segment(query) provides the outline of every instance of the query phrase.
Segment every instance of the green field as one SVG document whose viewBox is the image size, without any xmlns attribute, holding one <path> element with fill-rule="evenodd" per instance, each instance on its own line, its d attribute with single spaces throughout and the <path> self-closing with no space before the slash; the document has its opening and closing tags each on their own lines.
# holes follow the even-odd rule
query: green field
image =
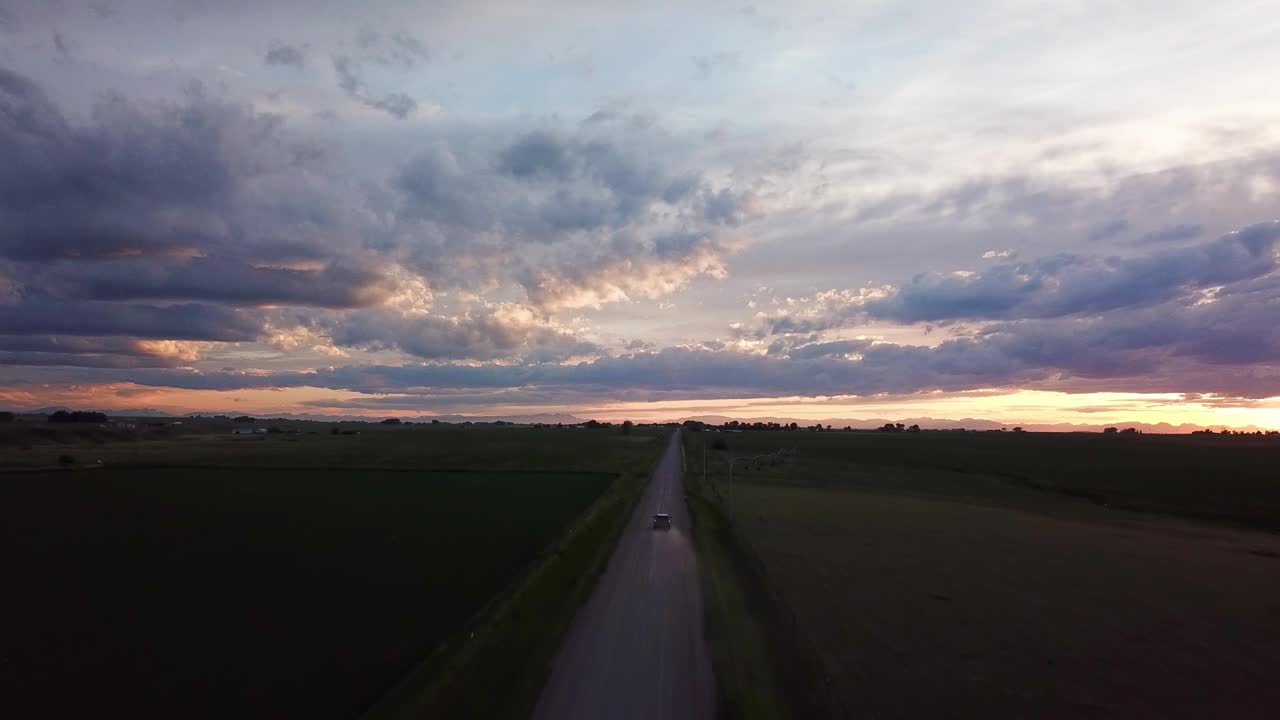
<svg viewBox="0 0 1280 720">
<path fill-rule="evenodd" d="M 57 451 L 104 456 L 103 468 L 0 474 L 0 561 L 7 573 L 0 611 L 9 621 L 0 662 L 0 696 L 28 717 L 76 717 L 93 707 L 96 715 L 128 717 L 358 717 L 424 667 L 445 671 L 466 644 L 466 633 L 485 635 L 491 622 L 510 630 L 536 624 L 541 637 L 505 648 L 526 654 L 524 665 L 506 671 L 508 683 L 538 684 L 538 654 L 555 652 L 554 626 L 571 616 L 582 591 L 573 585 L 592 570 L 596 550 L 662 448 L 660 432 L 580 431 L 522 428 L 381 428 L 355 436 L 312 435 L 235 438 L 215 434 L 144 441 L 58 445 Z M 468 658 L 479 667 L 506 663 L 504 648 Z M 484 690 L 460 678 L 448 689 L 454 696 Z M 589 507 L 597 507 L 586 523 L 577 523 Z M 496 716 L 507 708 L 490 703 Z"/>
<path fill-rule="evenodd" d="M 768 650 L 783 659 L 811 661 L 812 678 L 782 678 L 823 701 L 827 715 L 856 717 L 1269 717 L 1280 700 L 1270 669 L 1280 666 L 1280 536 L 1243 528 L 1280 528 L 1280 479 L 1274 470 L 1280 443 L 1238 438 L 927 433 L 920 434 L 751 432 L 738 434 L 691 433 L 687 445 L 691 470 L 701 475 L 701 443 L 721 441 L 728 449 L 708 452 L 706 493 L 722 517 L 729 515 L 727 456 L 752 456 L 785 447 L 795 452 L 782 461 L 739 464 L 732 493 L 737 545 L 751 558 L 746 577 L 760 576 L 770 598 L 762 618 L 796 642 Z"/>
</svg>

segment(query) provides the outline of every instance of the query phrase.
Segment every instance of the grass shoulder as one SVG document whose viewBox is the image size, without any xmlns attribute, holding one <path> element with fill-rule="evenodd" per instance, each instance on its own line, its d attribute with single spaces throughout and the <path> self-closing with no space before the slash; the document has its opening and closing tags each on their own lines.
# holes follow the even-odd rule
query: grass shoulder
<svg viewBox="0 0 1280 720">
<path fill-rule="evenodd" d="M 685 488 L 699 560 L 699 569 L 704 596 L 705 628 L 719 692 L 720 717 L 726 720 L 771 720 L 793 717 L 822 717 L 825 713 L 813 701 L 814 662 L 798 645 L 785 639 L 790 627 L 785 612 L 772 598 L 746 547 L 736 535 L 716 495 L 703 485 L 697 472 L 685 472 Z M 691 433 L 686 436 L 686 451 L 695 448 L 700 454 L 702 439 Z"/>
<path fill-rule="evenodd" d="M 471 623 L 421 663 L 362 717 L 366 720 L 384 720 L 433 717 L 526 718 L 531 713 L 552 666 L 556 652 L 575 615 L 590 594 L 645 487 L 652 464 L 631 462 L 599 499 L 548 549 L 538 563 L 511 589 L 492 602 Z M 502 691 L 493 691 L 495 682 L 501 682 Z"/>
</svg>

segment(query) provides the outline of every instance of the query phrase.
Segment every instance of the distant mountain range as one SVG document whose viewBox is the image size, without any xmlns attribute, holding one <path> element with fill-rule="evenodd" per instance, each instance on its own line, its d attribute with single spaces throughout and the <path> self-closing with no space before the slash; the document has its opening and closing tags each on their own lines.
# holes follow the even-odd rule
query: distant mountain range
<svg viewBox="0 0 1280 720">
<path fill-rule="evenodd" d="M 917 424 L 923 429 L 949 429 L 988 430 L 1011 429 L 1017 425 L 1031 432 L 1098 432 L 1107 427 L 1134 428 L 1145 433 L 1168 434 L 1188 433 L 1207 427 L 1193 424 L 1137 423 L 1076 424 L 1072 423 L 1002 423 L 990 420 L 971 418 L 952 419 L 927 417 L 891 418 L 828 418 L 819 420 L 781 417 L 737 418 L 720 415 L 693 415 L 672 419 L 677 422 L 692 420 L 719 425 L 736 419 L 743 423 L 768 422 L 787 424 L 794 422 L 803 427 L 819 424 L 835 428 L 874 429 L 888 423 Z M 414 422 L 428 422 L 433 419 L 448 423 L 505 421 L 521 424 L 578 424 L 590 418 L 566 413 L 538 413 L 540 414 L 475 416 L 455 414 L 426 417 L 403 417 Z M 261 413 L 254 417 L 329 422 L 376 422 L 383 418 L 355 415 L 330 415 L 314 413 Z M 103 411 L 114 417 L 185 417 L 242 414 L 231 412 L 192 412 L 179 415 L 149 408 Z M 46 415 L 59 411 L 71 411 L 70 407 L 53 406 L 19 411 L 27 414 Z M 1230 429 L 1250 432 L 1269 429 L 1250 426 L 1231 426 Z M 1213 425 L 1208 427 L 1219 429 L 1226 426 Z"/>
</svg>

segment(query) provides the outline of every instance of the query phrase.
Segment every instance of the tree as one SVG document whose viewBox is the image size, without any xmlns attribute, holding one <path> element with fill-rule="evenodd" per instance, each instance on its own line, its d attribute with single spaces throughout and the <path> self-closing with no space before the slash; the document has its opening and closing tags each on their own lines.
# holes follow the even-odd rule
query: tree
<svg viewBox="0 0 1280 720">
<path fill-rule="evenodd" d="M 105 413 L 100 412 L 78 411 L 71 411 L 59 410 L 49 416 L 49 422 L 60 423 L 92 422 L 95 423 L 105 423 L 108 419 Z"/>
<path fill-rule="evenodd" d="M 1020 433 L 1024 432 L 1024 429 L 1020 426 L 1015 426 L 1012 431 L 1015 433 Z"/>
<path fill-rule="evenodd" d="M 908 428 L 908 432 L 917 433 L 921 432 L 921 427 L 917 424 L 913 424 Z"/>
<path fill-rule="evenodd" d="M 1106 427 L 1103 432 L 1105 434 L 1116 434 L 1120 431 L 1115 427 Z"/>
<path fill-rule="evenodd" d="M 381 421 L 380 424 L 385 425 L 401 425 L 402 421 L 397 418 L 388 418 Z"/>
<path fill-rule="evenodd" d="M 630 435 L 632 431 L 633 426 L 633 422 L 629 420 L 624 420 L 622 424 L 622 431 L 624 435 Z"/>
</svg>

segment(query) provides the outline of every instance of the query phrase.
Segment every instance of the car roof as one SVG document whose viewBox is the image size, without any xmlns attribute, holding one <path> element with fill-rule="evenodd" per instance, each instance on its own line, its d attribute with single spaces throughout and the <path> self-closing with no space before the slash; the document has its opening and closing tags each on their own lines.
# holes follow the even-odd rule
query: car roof
<svg viewBox="0 0 1280 720">
<path fill-rule="evenodd" d="M 665 513 L 657 513 L 653 516 L 656 518 L 669 518 L 670 516 L 669 514 Z"/>
</svg>

